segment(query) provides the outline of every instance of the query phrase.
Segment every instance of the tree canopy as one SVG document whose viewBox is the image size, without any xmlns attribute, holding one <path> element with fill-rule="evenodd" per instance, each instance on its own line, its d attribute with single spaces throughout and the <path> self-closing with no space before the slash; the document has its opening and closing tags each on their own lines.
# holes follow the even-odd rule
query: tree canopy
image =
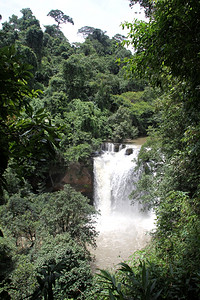
<svg viewBox="0 0 200 300">
<path fill-rule="evenodd" d="M 73 26 L 74 24 L 73 19 L 66 15 L 60 10 L 56 9 L 57 10 L 52 10 L 46 15 L 51 17 L 56 21 L 58 28 L 60 28 L 60 24 L 66 24 L 66 22 L 68 22 L 72 24 Z"/>
</svg>

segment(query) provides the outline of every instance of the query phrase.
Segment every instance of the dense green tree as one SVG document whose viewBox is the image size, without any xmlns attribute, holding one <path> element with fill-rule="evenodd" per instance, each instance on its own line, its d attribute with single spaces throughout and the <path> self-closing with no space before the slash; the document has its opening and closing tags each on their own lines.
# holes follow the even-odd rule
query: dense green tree
<svg viewBox="0 0 200 300">
<path fill-rule="evenodd" d="M 108 110 L 113 111 L 113 101 L 111 95 L 115 94 L 114 95 L 119 93 L 119 79 L 115 76 L 113 74 L 105 73 L 100 73 L 100 71 L 97 75 L 97 79 L 98 81 L 96 82 L 97 86 L 97 91 L 95 97 L 95 102 L 97 103 L 98 107 L 102 109 L 105 108 L 110 109 Z"/>
<path fill-rule="evenodd" d="M 200 81 L 198 67 L 199 55 L 199 35 L 198 30 L 199 26 L 198 15 L 200 7 L 199 3 L 195 1 L 178 1 L 178 2 L 171 0 L 169 1 L 159 1 L 154 7 L 152 17 L 148 23 L 136 21 L 135 25 L 126 23 L 128 24 L 125 25 L 130 26 L 130 42 L 136 50 L 135 62 L 134 66 L 140 74 L 146 74 L 158 80 L 162 80 L 159 75 L 164 70 L 170 74 L 168 71 L 171 71 L 171 74 L 179 78 L 188 84 L 193 93 L 198 93 L 197 87 Z M 149 1 L 143 1 L 145 2 L 152 3 Z M 165 67 L 171 68 L 169 70 Z"/>
<path fill-rule="evenodd" d="M 95 50 L 91 41 L 87 39 L 86 38 L 85 42 L 81 43 L 78 44 L 77 42 L 76 47 L 76 53 L 82 53 L 86 56 L 92 55 L 96 54 L 96 50 Z"/>
<path fill-rule="evenodd" d="M 155 99 L 156 92 L 155 94 L 150 88 L 147 88 L 143 91 L 121 93 L 123 94 L 114 96 L 114 101 L 117 107 L 121 109 L 122 109 L 122 107 L 126 108 L 131 119 L 131 124 L 137 128 L 138 128 L 139 134 L 141 136 L 143 136 L 147 134 L 147 128 L 150 126 L 156 126 L 156 122 L 154 119 L 154 104 L 153 100 Z"/>
<path fill-rule="evenodd" d="M 15 42 L 18 38 L 18 33 L 16 29 L 15 31 L 15 28 L 10 24 L 8 23 L 10 22 L 4 22 L 2 25 L 1 37 L 0 44 L 1 47 L 6 46 L 8 46 L 14 44 Z"/>
<path fill-rule="evenodd" d="M 36 233 L 39 214 L 33 202 L 28 199 L 23 193 L 15 194 L 9 198 L 8 202 L 6 206 L 2 206 L 0 211 L 1 217 L 1 226 L 7 229 L 15 241 L 16 246 L 23 245 L 24 248 L 33 246 L 36 239 Z M 23 241 L 24 238 L 24 243 Z"/>
<path fill-rule="evenodd" d="M 47 57 L 43 57 L 41 63 L 40 69 L 38 69 L 35 73 L 35 80 L 40 83 L 44 85 L 45 87 L 48 86 L 49 80 L 50 78 L 58 72 L 56 68 L 56 71 L 55 68 L 52 67 L 52 63 L 51 59 Z"/>
<path fill-rule="evenodd" d="M 1 115 L 0 119 L 1 135 L 1 158 L 3 163 L 1 165 L 1 189 L 3 182 L 3 174 L 7 166 L 8 161 L 10 158 L 14 158 L 13 167 L 15 167 L 20 176 L 27 176 L 30 178 L 31 173 L 28 172 L 33 171 L 37 165 L 40 170 L 42 161 L 46 160 L 45 150 L 48 157 L 54 157 L 56 148 L 55 147 L 58 142 L 57 135 L 46 113 L 42 109 L 34 113 L 30 103 L 30 99 L 34 94 L 27 85 L 26 78 L 28 81 L 30 77 L 29 66 L 20 63 L 17 56 L 16 56 L 14 48 L 1 48 L 1 66 L 0 83 L 2 88 L 1 91 Z"/>
<path fill-rule="evenodd" d="M 33 75 L 36 71 L 38 67 L 38 60 L 36 55 L 32 49 L 28 47 L 17 43 L 16 46 L 16 53 L 18 54 L 20 62 L 21 62 L 30 66 L 30 70 Z M 33 82 L 33 78 L 32 75 L 28 82 L 29 84 Z"/>
<path fill-rule="evenodd" d="M 78 299 L 82 297 L 86 289 L 91 287 L 92 281 L 92 277 L 89 263 L 90 259 L 89 255 L 85 252 L 83 248 L 72 239 L 69 234 L 66 233 L 62 235 L 58 235 L 54 238 L 50 237 L 46 237 L 41 248 L 37 254 L 38 258 L 35 263 L 37 272 L 38 287 L 32 295 L 30 299 L 37 299 L 41 295 L 46 296 L 46 299 L 50 300 L 55 299 L 65 299 L 66 295 L 70 299 Z"/>
<path fill-rule="evenodd" d="M 89 94 L 89 88 L 90 90 L 89 83 L 88 84 L 89 79 L 92 75 L 92 70 L 91 61 L 86 58 L 83 54 L 76 54 L 72 55 L 64 62 L 63 67 L 63 73 L 66 84 L 67 94 L 69 95 L 69 99 L 72 100 L 72 99 L 81 98 L 82 100 L 86 100 L 87 98 L 87 94 Z"/>
<path fill-rule="evenodd" d="M 75 191 L 69 186 L 65 186 L 64 190 L 54 193 L 46 193 L 41 195 L 36 198 L 39 199 L 41 205 L 44 207 L 40 215 L 40 219 L 42 228 L 45 228 L 45 231 L 51 233 L 49 234 L 55 236 L 55 235 L 67 232 L 69 233 L 72 239 L 76 240 L 79 245 L 85 246 L 89 244 L 95 245 L 95 238 L 96 234 L 95 232 L 93 216 L 95 215 L 95 209 L 88 204 L 88 199 L 83 196 L 79 193 Z M 49 213 L 52 216 L 49 219 Z"/>
<path fill-rule="evenodd" d="M 18 16 L 14 15 L 13 14 L 10 18 L 9 16 L 9 23 L 13 28 L 13 29 L 17 30 L 15 29 L 19 29 L 19 25 L 18 27 L 19 23 L 19 21 Z M 3 23 L 6 24 L 6 23 L 7 22 Z"/>
<path fill-rule="evenodd" d="M 40 28 L 40 26 L 39 22 L 33 14 L 31 10 L 29 9 L 31 8 L 25 8 L 20 11 L 22 13 L 22 17 L 19 19 L 18 20 L 18 29 L 22 31 L 28 29 L 28 27 L 34 26 L 34 25 L 39 28 Z"/>
<path fill-rule="evenodd" d="M 9 134 L 10 130 L 8 124 L 8 119 L 20 114 L 21 109 L 28 106 L 28 103 L 24 96 L 25 95 L 30 96 L 31 92 L 27 86 L 25 80 L 30 77 L 29 72 L 27 66 L 23 65 L 23 66 L 20 65 L 15 54 L 14 48 L 2 48 L 1 51 L 0 65 L 1 65 L 0 83 L 1 89 L 1 104 L 0 127 L 1 161 L 0 175 L 1 185 L 1 194 L 2 192 L 2 177 L 3 173 L 6 169 L 9 158 L 9 142 L 10 144 Z"/>
<path fill-rule="evenodd" d="M 101 143 L 109 134 L 111 130 L 108 123 L 108 118 L 109 112 L 107 111 L 102 112 L 93 102 L 83 102 L 79 99 L 75 99 L 68 105 L 67 111 L 64 115 L 66 127 L 64 136 L 61 141 L 61 146 L 64 152 L 65 157 L 69 161 L 78 161 L 83 160 L 90 157 L 93 152 L 97 150 Z"/>
<path fill-rule="evenodd" d="M 32 181 L 31 179 L 35 172 L 37 175 L 33 181 L 34 183 L 37 176 L 39 181 L 42 180 L 43 175 L 42 174 L 46 172 L 51 161 L 55 159 L 56 155 L 56 147 L 58 147 L 59 141 L 59 137 L 56 131 L 57 131 L 54 125 L 52 125 L 51 120 L 42 108 L 35 113 L 31 108 L 28 113 L 21 116 L 14 122 L 10 123 L 10 128 L 12 131 L 12 139 L 10 143 L 10 154 L 13 159 L 13 164 L 12 166 L 16 168 L 18 175 L 24 177 Z M 36 190 L 38 185 L 34 186 Z"/>
<path fill-rule="evenodd" d="M 0 226 L 5 235 L 5 238 L 0 237 L 0 263 L 2 267 L 0 276 L 3 280 L 1 287 L 1 292 L 9 294 L 12 299 L 19 299 L 27 297 L 31 299 L 39 299 L 42 295 L 48 299 L 63 299 L 64 295 L 77 298 L 91 285 L 91 272 L 89 263 L 91 258 L 86 246 L 89 245 L 95 246 L 95 238 L 97 234 L 94 225 L 94 219 L 95 211 L 94 207 L 88 204 L 88 199 L 68 186 L 66 185 L 62 191 L 37 195 L 31 193 L 28 187 L 23 189 L 9 197 L 8 203 L 0 207 L 1 222 Z M 17 248 L 11 242 L 14 238 Z M 9 236 L 10 242 L 5 244 Z M 4 265 L 6 260 L 7 266 Z"/>
<path fill-rule="evenodd" d="M 43 41 L 43 31 L 35 25 L 32 26 L 27 29 L 25 36 L 25 40 L 29 48 L 30 47 L 36 53 L 39 63 L 41 60 Z"/>
<path fill-rule="evenodd" d="M 133 126 L 133 122 L 131 114 L 131 111 L 126 107 L 120 106 L 118 110 L 113 115 L 108 118 L 108 121 L 111 127 L 112 131 L 112 133 L 110 137 L 111 139 L 112 140 L 116 142 L 122 142 L 124 138 L 125 139 L 129 138 L 132 139 L 138 136 L 138 130 L 137 128 Z"/>
<path fill-rule="evenodd" d="M 35 252 L 40 245 L 43 236 L 50 235 L 54 237 L 61 234 L 68 233 L 73 240 L 87 251 L 85 246 L 90 245 L 95 246 L 95 238 L 97 235 L 94 225 L 94 216 L 96 213 L 94 207 L 88 204 L 88 199 L 79 192 L 77 192 L 71 187 L 66 185 L 63 190 L 52 193 L 45 193 L 38 195 L 31 193 L 29 188 L 21 188 L 18 193 L 14 193 L 10 197 L 6 196 L 8 200 L 6 204 L 1 206 L 0 210 L 1 220 L 1 226 L 2 230 L 9 233 L 14 239 L 16 244 L 19 248 L 30 249 L 35 245 L 34 250 Z"/>
<path fill-rule="evenodd" d="M 9 294 L 7 290 L 3 288 L 3 285 L 6 281 L 10 273 L 13 271 L 14 267 L 13 253 L 15 248 L 14 244 L 12 240 L 9 236 L 3 235 L 1 231 L 0 240 L 0 279 L 1 283 L 0 290 L 0 298 L 5 300 L 10 299 L 10 298 Z"/>
<path fill-rule="evenodd" d="M 46 25 L 45 28 L 45 33 L 54 38 L 59 38 L 57 39 L 64 40 L 65 38 L 65 37 L 61 30 L 55 25 Z M 48 40 L 48 36 L 46 34 L 45 46 Z"/>
<path fill-rule="evenodd" d="M 103 32 L 101 29 L 95 28 L 94 30 L 90 32 L 90 34 L 86 37 L 91 41 L 92 41 L 93 46 L 95 49 L 98 55 L 102 55 L 111 54 L 111 41 L 107 35 L 105 33 L 107 32 Z"/>
<path fill-rule="evenodd" d="M 1 44 L 0 42 L 1 47 L 6 46 L 10 46 L 15 43 L 15 41 L 20 39 L 23 43 L 25 43 L 26 37 L 25 38 L 26 32 L 26 30 L 29 30 L 29 26 L 30 27 L 34 28 L 35 32 L 39 33 L 41 37 L 42 32 L 40 28 L 40 25 L 38 20 L 33 16 L 32 11 L 28 8 L 21 10 L 22 16 L 23 17 L 19 18 L 15 15 L 12 15 L 12 17 L 9 17 L 9 21 L 2 24 L 2 29 L 1 34 L 3 38 L 2 37 Z M 33 30 L 30 30 L 30 31 L 27 37 L 30 44 L 31 37 L 32 39 L 33 37 Z M 42 49 L 38 42 L 39 39 L 41 42 L 41 38 L 37 33 L 37 43 L 38 49 Z M 35 41 L 36 43 L 36 38 Z M 33 47 L 33 42 L 32 45 Z"/>
</svg>

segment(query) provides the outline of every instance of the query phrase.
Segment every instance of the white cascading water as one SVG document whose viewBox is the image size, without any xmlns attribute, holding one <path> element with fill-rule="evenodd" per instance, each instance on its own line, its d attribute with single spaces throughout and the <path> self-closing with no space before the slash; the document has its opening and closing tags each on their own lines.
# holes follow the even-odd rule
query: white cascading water
<svg viewBox="0 0 200 300">
<path fill-rule="evenodd" d="M 96 209 L 101 212 L 97 222 L 97 231 L 99 231 L 99 236 L 97 239 L 97 248 L 94 252 L 96 259 L 96 266 L 99 268 L 113 268 L 118 263 L 125 260 L 128 260 L 129 256 L 136 250 L 140 249 L 146 245 L 150 238 L 146 233 L 154 227 L 154 217 L 152 213 L 146 213 L 142 212 L 138 203 L 131 205 L 130 195 L 134 188 L 134 184 L 138 179 L 138 174 L 134 171 L 136 164 L 135 160 L 137 157 L 140 149 L 140 145 L 134 144 L 129 144 L 119 147 L 118 152 L 114 151 L 115 146 L 111 143 L 107 143 L 104 148 L 102 155 L 94 158 L 94 200 Z"/>
</svg>

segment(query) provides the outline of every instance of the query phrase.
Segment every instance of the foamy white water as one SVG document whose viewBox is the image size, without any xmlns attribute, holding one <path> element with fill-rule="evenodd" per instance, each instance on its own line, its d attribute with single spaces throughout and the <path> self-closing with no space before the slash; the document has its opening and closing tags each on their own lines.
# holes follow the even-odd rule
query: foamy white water
<svg viewBox="0 0 200 300">
<path fill-rule="evenodd" d="M 135 160 L 137 157 L 140 149 L 140 145 L 134 144 L 129 144 L 119 148 L 119 152 L 114 152 L 114 145 L 110 143 L 106 145 L 106 149 L 101 156 L 94 158 L 94 198 L 96 209 L 100 211 L 101 214 L 98 218 L 96 227 L 100 234 L 97 240 L 97 249 L 92 253 L 96 256 L 95 265 L 99 268 L 105 268 L 110 269 L 115 267 L 117 263 L 128 259 L 133 252 L 144 247 L 150 239 L 148 233 L 154 226 L 154 216 L 151 212 L 147 213 L 141 212 L 140 207 L 137 203 L 135 205 L 131 205 L 130 195 L 134 188 L 134 184 L 138 179 L 138 174 L 134 171 L 136 163 Z"/>
</svg>

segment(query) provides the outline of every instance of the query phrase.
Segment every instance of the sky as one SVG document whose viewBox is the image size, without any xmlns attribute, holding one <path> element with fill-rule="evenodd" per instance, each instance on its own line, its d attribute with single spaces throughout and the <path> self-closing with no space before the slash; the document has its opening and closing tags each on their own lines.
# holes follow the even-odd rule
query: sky
<svg viewBox="0 0 200 300">
<path fill-rule="evenodd" d="M 132 22 L 135 18 L 144 19 L 144 14 L 139 5 L 135 5 L 132 9 L 129 6 L 129 0 L 0 0 L 0 13 L 2 17 L 1 23 L 8 21 L 10 17 L 14 14 L 20 17 L 23 15 L 19 12 L 23 8 L 30 8 L 33 14 L 40 22 L 41 28 L 45 25 L 50 25 L 55 24 L 54 19 L 46 15 L 53 9 L 58 9 L 73 19 L 74 25 L 70 23 L 61 25 L 61 29 L 68 39 L 70 43 L 83 41 L 82 36 L 77 34 L 78 30 L 79 29 L 85 26 L 89 26 L 100 29 L 106 33 L 111 38 L 118 33 L 126 36 L 128 30 L 122 30 L 120 24 L 125 21 Z"/>
</svg>

